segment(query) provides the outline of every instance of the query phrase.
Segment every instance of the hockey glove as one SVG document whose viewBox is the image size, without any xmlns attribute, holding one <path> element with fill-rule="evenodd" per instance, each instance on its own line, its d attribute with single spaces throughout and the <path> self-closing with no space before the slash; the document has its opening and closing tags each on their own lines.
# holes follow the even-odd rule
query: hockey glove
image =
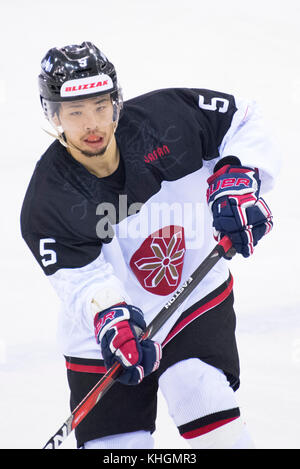
<svg viewBox="0 0 300 469">
<path fill-rule="evenodd" d="M 106 368 L 108 369 L 117 361 L 122 365 L 124 369 L 123 373 L 119 376 L 118 380 L 124 384 L 134 385 L 140 383 L 144 377 L 148 375 L 159 367 L 161 356 L 161 348 L 160 344 L 148 339 L 140 341 L 137 339 L 146 327 L 142 311 L 137 307 L 121 303 L 96 314 L 94 321 L 96 341 L 100 344 L 102 353 Z"/>
<path fill-rule="evenodd" d="M 208 180 L 209 187 L 207 191 L 207 200 L 213 216 L 213 226 L 215 230 L 215 238 L 218 242 L 225 235 L 229 236 L 236 251 L 246 257 L 250 256 L 259 240 L 272 229 L 273 224 L 271 212 L 264 200 L 259 196 L 260 186 L 260 181 L 257 169 L 241 166 L 239 159 L 235 157 L 229 156 L 220 161 L 215 168 L 215 172 Z"/>
</svg>

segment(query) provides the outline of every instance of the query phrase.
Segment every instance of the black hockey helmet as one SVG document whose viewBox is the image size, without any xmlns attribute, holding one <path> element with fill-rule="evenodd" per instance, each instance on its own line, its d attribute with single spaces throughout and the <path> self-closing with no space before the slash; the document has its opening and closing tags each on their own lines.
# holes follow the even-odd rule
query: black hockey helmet
<svg viewBox="0 0 300 469">
<path fill-rule="evenodd" d="M 114 66 L 98 48 L 90 42 L 84 42 L 79 45 L 71 45 L 60 48 L 52 48 L 46 54 L 41 63 L 41 72 L 38 78 L 41 102 L 47 118 L 49 119 L 49 110 L 56 108 L 50 104 L 59 103 L 65 101 L 70 101 L 83 99 L 100 95 L 110 93 L 113 101 L 120 111 L 122 104 L 122 95 L 118 84 L 116 71 Z"/>
</svg>

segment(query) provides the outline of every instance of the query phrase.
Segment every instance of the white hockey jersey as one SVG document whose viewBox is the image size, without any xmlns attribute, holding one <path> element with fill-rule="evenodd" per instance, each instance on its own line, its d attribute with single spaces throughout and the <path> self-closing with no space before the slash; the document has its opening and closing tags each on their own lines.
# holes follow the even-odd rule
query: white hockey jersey
<svg viewBox="0 0 300 469">
<path fill-rule="evenodd" d="M 21 223 L 23 237 L 60 297 L 59 333 L 62 351 L 65 355 L 86 358 L 101 358 L 100 351 L 95 340 L 91 304 L 91 299 L 110 287 L 129 303 L 141 307 L 148 324 L 157 313 L 212 249 L 215 243 L 212 232 L 212 217 L 206 202 L 207 181 L 219 159 L 229 155 L 237 156 L 244 166 L 257 167 L 262 181 L 261 192 L 271 189 L 279 167 L 277 152 L 265 129 L 255 102 L 237 99 L 228 94 L 202 89 L 166 89 L 152 92 L 125 102 L 116 135 L 121 157 L 120 165 L 116 173 L 106 178 L 97 178 L 71 157 L 65 148 L 57 141 L 52 144 L 38 162 L 27 191 L 22 208 Z M 185 301 L 157 334 L 154 339 L 162 343 L 181 314 L 228 279 L 229 274 L 227 261 L 222 259 Z"/>
</svg>

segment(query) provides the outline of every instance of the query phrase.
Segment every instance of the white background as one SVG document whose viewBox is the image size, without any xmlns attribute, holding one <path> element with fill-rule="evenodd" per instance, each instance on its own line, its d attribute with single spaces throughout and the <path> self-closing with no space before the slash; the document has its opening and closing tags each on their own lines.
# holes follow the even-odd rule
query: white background
<svg viewBox="0 0 300 469">
<path fill-rule="evenodd" d="M 251 259 L 236 258 L 230 263 L 235 280 L 236 311 L 238 319 L 237 334 L 241 363 L 241 387 L 237 394 L 242 412 L 252 434 L 257 448 L 300 448 L 300 376 L 299 263 L 299 196 L 298 192 L 299 160 L 300 60 L 299 43 L 300 4 L 298 0 L 253 0 L 247 3 L 236 0 L 125 0 L 104 1 L 54 0 L 47 2 L 35 0 L 2 0 L 0 10 L 1 19 L 0 94 L 1 116 L 1 199 L 0 390 L 0 448 L 41 448 L 69 415 L 68 394 L 64 362 L 57 348 L 55 335 L 58 303 L 55 293 L 20 236 L 19 217 L 23 197 L 36 162 L 52 140 L 42 130 L 44 121 L 39 101 L 37 81 L 41 59 L 49 48 L 90 40 L 99 46 L 117 67 L 125 99 L 158 88 L 177 86 L 208 88 L 257 99 L 281 150 L 283 165 L 275 190 L 265 197 L 273 211 L 275 224 L 272 233 L 260 243 Z M 164 402 L 160 399 L 156 433 L 156 448 L 187 448 L 168 416 Z M 75 448 L 75 441 L 72 434 L 60 448 Z"/>
</svg>

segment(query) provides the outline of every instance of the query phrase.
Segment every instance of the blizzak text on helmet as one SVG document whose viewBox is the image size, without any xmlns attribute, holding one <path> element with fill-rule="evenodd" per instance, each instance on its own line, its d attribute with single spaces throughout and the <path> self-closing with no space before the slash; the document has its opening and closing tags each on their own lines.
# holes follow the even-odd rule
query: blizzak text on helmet
<svg viewBox="0 0 300 469">
<path fill-rule="evenodd" d="M 60 92 L 61 97 L 69 98 L 69 97 L 85 95 L 105 92 L 112 91 L 114 88 L 113 82 L 109 76 L 105 74 L 101 74 L 88 77 L 66 81 L 62 86 Z"/>
<path fill-rule="evenodd" d="M 109 85 L 108 84 L 108 80 L 104 80 L 103 82 L 99 81 L 100 82 L 94 82 L 76 86 L 70 86 L 66 87 L 64 91 L 67 92 L 72 92 L 76 91 L 85 90 L 93 88 L 96 88 Z"/>
</svg>

